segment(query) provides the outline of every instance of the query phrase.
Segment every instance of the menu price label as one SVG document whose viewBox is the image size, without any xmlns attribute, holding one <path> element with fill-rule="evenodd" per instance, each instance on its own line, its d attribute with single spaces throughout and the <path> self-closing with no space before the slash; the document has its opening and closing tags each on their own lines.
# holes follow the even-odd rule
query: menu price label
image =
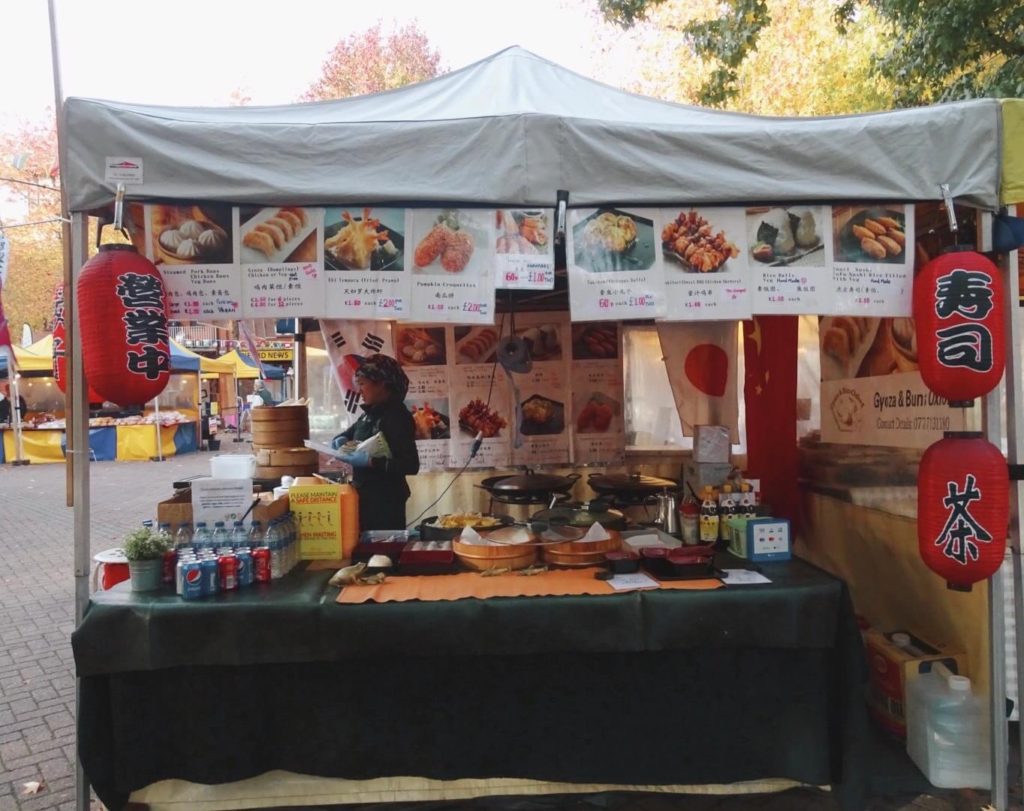
<svg viewBox="0 0 1024 811">
<path fill-rule="evenodd" d="M 573 321 L 582 321 L 633 318 L 662 318 L 666 313 L 664 270 L 659 238 L 655 231 L 655 221 L 660 216 L 657 210 L 625 210 L 602 208 L 571 211 L 567 253 L 570 287 L 570 308 Z"/>
<path fill-rule="evenodd" d="M 552 237 L 552 226 L 555 212 L 551 209 L 497 209 L 494 221 L 495 287 L 499 289 L 542 289 L 549 290 L 554 288 L 554 243 Z"/>
<path fill-rule="evenodd" d="M 753 310 L 759 314 L 805 314 L 833 311 L 834 295 L 832 274 L 833 250 L 830 225 L 830 209 L 825 206 L 756 207 L 746 209 L 746 255 L 752 268 Z"/>
<path fill-rule="evenodd" d="M 334 316 L 376 320 L 402 320 L 407 317 L 410 288 L 409 259 L 406 238 L 406 213 L 404 209 L 357 207 L 328 207 L 324 213 L 323 248 L 327 311 Z"/>
<path fill-rule="evenodd" d="M 913 250 L 915 234 L 914 206 L 889 203 L 868 203 L 837 206 L 832 208 L 832 239 L 835 255 L 833 270 L 835 302 L 830 311 L 836 314 L 878 316 L 910 316 L 912 312 Z"/>
</svg>

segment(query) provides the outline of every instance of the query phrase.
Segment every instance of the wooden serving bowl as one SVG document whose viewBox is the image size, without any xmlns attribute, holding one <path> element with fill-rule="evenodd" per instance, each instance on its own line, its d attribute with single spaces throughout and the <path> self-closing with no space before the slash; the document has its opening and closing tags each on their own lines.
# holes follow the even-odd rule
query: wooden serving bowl
<svg viewBox="0 0 1024 811">
<path fill-rule="evenodd" d="M 609 539 L 598 541 L 573 541 L 541 547 L 544 561 L 549 564 L 574 567 L 600 565 L 604 563 L 606 553 L 617 551 L 621 548 L 621 535 L 617 530 L 607 529 Z"/>
<path fill-rule="evenodd" d="M 522 544 L 477 545 L 461 543 L 458 539 L 453 539 L 452 548 L 455 555 L 464 565 L 477 571 L 481 571 L 493 568 L 502 568 L 521 569 L 529 566 L 536 562 L 537 554 L 535 546 Z"/>
</svg>

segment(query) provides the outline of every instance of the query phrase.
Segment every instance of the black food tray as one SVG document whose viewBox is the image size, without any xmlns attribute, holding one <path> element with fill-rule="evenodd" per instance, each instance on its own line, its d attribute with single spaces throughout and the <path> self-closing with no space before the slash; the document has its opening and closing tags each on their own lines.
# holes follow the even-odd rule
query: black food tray
<svg viewBox="0 0 1024 811">
<path fill-rule="evenodd" d="M 713 563 L 694 565 L 686 565 L 674 564 L 666 558 L 653 558 L 641 557 L 641 567 L 653 577 L 659 580 L 670 581 L 695 580 L 721 577 L 721 571 L 715 567 Z"/>
</svg>

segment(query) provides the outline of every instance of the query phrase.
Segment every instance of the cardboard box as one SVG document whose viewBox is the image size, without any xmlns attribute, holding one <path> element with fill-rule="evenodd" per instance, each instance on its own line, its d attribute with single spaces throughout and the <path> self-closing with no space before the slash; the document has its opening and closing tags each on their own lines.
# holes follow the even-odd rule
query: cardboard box
<svg viewBox="0 0 1024 811">
<path fill-rule="evenodd" d="M 300 558 L 304 560 L 327 559 L 339 559 L 343 557 L 342 536 L 342 485 L 314 480 L 314 484 L 294 483 L 289 490 L 290 506 L 298 530 Z M 301 477 L 298 482 L 308 481 L 307 477 Z"/>
<path fill-rule="evenodd" d="M 905 700 L 907 684 L 917 678 L 919 665 L 924 662 L 941 661 L 954 673 L 965 675 L 966 660 L 964 653 L 925 642 L 915 635 L 900 631 L 884 633 L 875 629 L 869 629 L 864 634 L 869 666 L 869 679 L 868 702 L 870 714 L 879 725 L 892 735 L 903 738 L 906 734 Z M 901 632 L 908 637 L 908 644 L 900 645 L 893 642 L 893 637 Z"/>
<path fill-rule="evenodd" d="M 157 506 L 157 523 L 170 523 L 172 534 L 176 533 L 182 523 L 193 523 L 193 514 L 190 494 L 187 492 L 176 495 L 164 501 L 159 502 Z M 289 509 L 289 495 L 284 495 L 274 500 L 272 493 L 261 493 L 259 502 L 249 515 L 246 521 L 259 520 L 265 525 L 270 521 L 287 513 Z"/>
<path fill-rule="evenodd" d="M 699 496 L 705 486 L 711 486 L 717 488 L 724 484 L 733 468 L 730 463 L 712 463 L 688 461 L 683 464 L 683 476 L 684 484 L 689 484 Z"/>
<path fill-rule="evenodd" d="M 731 447 L 730 432 L 727 426 L 713 425 L 695 425 L 694 430 L 694 443 L 693 458 L 696 463 L 715 463 L 724 464 L 729 462 Z"/>
</svg>

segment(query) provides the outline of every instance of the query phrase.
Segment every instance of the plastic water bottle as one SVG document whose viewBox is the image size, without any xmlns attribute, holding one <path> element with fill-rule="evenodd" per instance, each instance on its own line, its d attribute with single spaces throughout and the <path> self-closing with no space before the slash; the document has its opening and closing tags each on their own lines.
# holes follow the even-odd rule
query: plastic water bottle
<svg viewBox="0 0 1024 811">
<path fill-rule="evenodd" d="M 243 521 L 235 521 L 231 532 L 230 541 L 230 545 L 234 550 L 248 546 L 248 533 L 245 529 Z"/>
<path fill-rule="evenodd" d="M 230 535 L 223 521 L 217 521 L 214 526 L 214 530 L 212 534 L 211 543 L 212 549 L 219 550 L 230 546 Z"/>
<path fill-rule="evenodd" d="M 175 536 L 175 547 L 179 550 L 187 548 L 191 546 L 193 542 L 193 530 L 191 522 L 187 522 L 180 525 Z"/>
<path fill-rule="evenodd" d="M 174 537 L 171 531 L 171 524 L 166 522 L 158 524 L 158 531 L 170 538 Z"/>
<path fill-rule="evenodd" d="M 264 544 L 265 538 L 265 533 L 261 520 L 252 520 L 248 534 L 247 545 L 254 550 Z"/>
<path fill-rule="evenodd" d="M 284 572 L 283 568 L 281 535 L 277 528 L 277 521 L 275 520 L 270 522 L 267 528 L 263 544 L 269 548 L 271 557 L 271 577 L 273 581 L 282 577 Z"/>
<path fill-rule="evenodd" d="M 921 674 L 907 685 L 907 752 L 933 785 L 942 788 L 990 788 L 988 716 L 985 701 L 973 692 L 969 678 L 951 674 L 943 665 L 933 664 L 931 672 Z"/>
<path fill-rule="evenodd" d="M 211 548 L 212 537 L 206 522 L 197 522 L 193 540 L 193 544 L 197 551 L 202 551 Z"/>
</svg>

